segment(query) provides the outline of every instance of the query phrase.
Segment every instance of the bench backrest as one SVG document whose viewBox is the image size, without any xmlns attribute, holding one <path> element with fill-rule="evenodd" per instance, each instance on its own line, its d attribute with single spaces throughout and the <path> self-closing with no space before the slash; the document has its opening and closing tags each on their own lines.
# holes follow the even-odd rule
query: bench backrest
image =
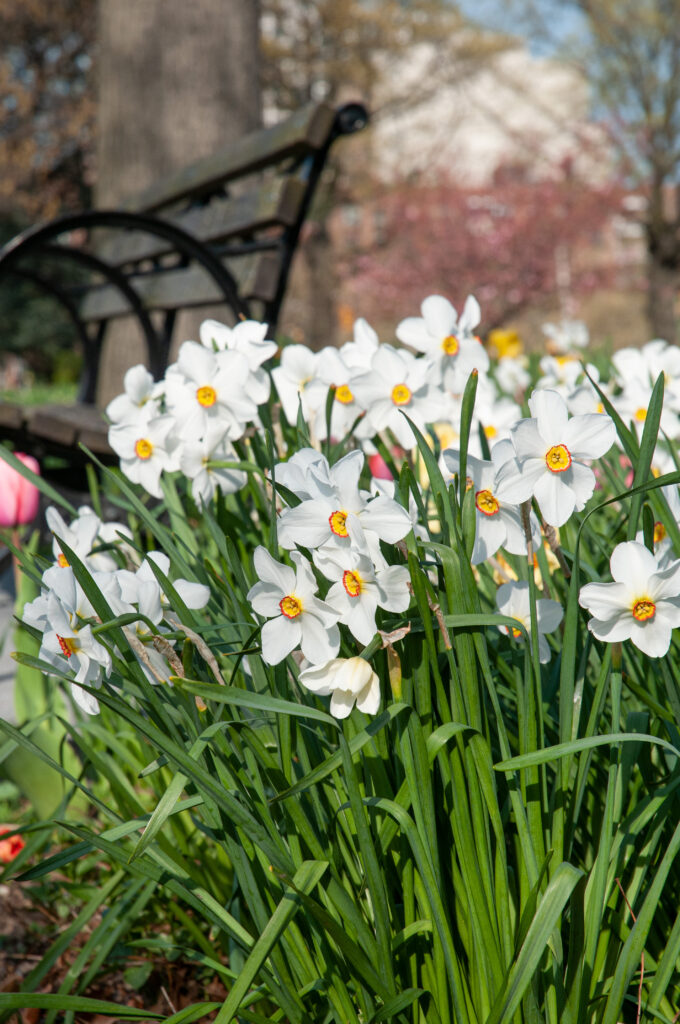
<svg viewBox="0 0 680 1024">
<path fill-rule="evenodd" d="M 360 104 L 350 104 L 337 110 L 323 103 L 308 106 L 274 127 L 254 132 L 188 167 L 165 178 L 112 211 L 94 211 L 62 218 L 18 237 L 0 253 L 0 271 L 22 272 L 63 300 L 75 321 L 85 347 L 85 367 L 80 400 L 94 402 L 100 350 L 107 321 L 134 312 L 146 335 L 151 369 L 158 377 L 167 365 L 176 311 L 227 301 L 235 316 L 256 316 L 275 328 L 300 230 L 333 141 L 340 135 L 356 132 L 367 123 L 367 113 Z M 35 271 L 35 257 L 62 260 L 67 254 L 81 264 L 88 280 L 72 290 L 56 287 L 42 270 Z M 160 325 L 148 315 L 161 311 Z M 30 269 L 21 269 L 26 258 Z"/>
</svg>

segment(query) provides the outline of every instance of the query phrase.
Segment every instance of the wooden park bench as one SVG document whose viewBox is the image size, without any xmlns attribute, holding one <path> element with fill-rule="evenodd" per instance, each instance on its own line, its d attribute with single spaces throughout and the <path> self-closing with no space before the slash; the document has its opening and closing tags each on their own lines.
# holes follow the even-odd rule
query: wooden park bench
<svg viewBox="0 0 680 1024">
<path fill-rule="evenodd" d="M 339 136 L 356 132 L 367 123 L 367 111 L 357 103 L 335 109 L 323 103 L 307 106 L 276 126 L 250 134 L 190 166 L 163 179 L 116 210 L 95 210 L 61 217 L 23 232 L 0 250 L 0 286 L 18 277 L 33 282 L 65 307 L 79 337 L 84 357 L 77 405 L 32 407 L 0 402 L 0 439 L 43 460 L 48 454 L 65 457 L 65 466 L 51 475 L 67 484 L 81 479 L 86 457 L 78 445 L 83 444 L 105 462 L 117 462 L 107 442 L 107 426 L 96 404 L 101 354 L 107 326 L 115 318 L 134 315 L 147 347 L 139 356 L 158 380 L 167 368 L 176 317 L 180 310 L 225 303 L 234 317 L 253 317 L 269 324 L 271 334 L 276 326 L 300 232 L 332 144 Z M 78 284 L 64 283 L 64 269 L 68 261 L 77 267 Z"/>
</svg>

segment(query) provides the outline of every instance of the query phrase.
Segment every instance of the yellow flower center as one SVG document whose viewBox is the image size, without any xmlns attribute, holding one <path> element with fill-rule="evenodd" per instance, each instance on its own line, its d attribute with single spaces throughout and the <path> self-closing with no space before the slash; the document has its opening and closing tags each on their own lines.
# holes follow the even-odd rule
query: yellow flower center
<svg viewBox="0 0 680 1024">
<path fill-rule="evenodd" d="M 602 414 L 605 412 L 604 406 L 602 402 L 599 402 L 596 407 L 596 412 Z"/>
<path fill-rule="evenodd" d="M 412 396 L 411 390 L 404 384 L 397 384 L 392 390 L 391 397 L 394 404 L 398 406 L 406 405 L 410 403 Z"/>
<path fill-rule="evenodd" d="M 143 460 L 149 459 L 152 455 L 154 446 L 147 438 L 139 438 L 135 444 L 135 453 L 137 457 Z"/>
<path fill-rule="evenodd" d="M 217 392 L 211 385 L 205 385 L 198 388 L 196 392 L 196 398 L 200 405 L 207 408 L 211 407 L 217 402 Z"/>
<path fill-rule="evenodd" d="M 495 438 L 498 432 L 496 426 L 490 425 L 483 428 L 485 436 L 489 439 Z"/>
<path fill-rule="evenodd" d="M 57 564 L 61 567 L 70 567 L 66 557 L 63 553 L 59 553 L 57 557 Z"/>
<path fill-rule="evenodd" d="M 64 655 L 69 658 L 74 654 L 77 649 L 74 638 L 65 638 L 57 635 L 57 639 Z"/>
<path fill-rule="evenodd" d="M 523 638 L 523 632 L 519 629 L 514 627 L 510 627 L 510 631 L 514 639 L 519 639 Z"/>
<path fill-rule="evenodd" d="M 635 411 L 634 415 L 634 419 L 638 422 L 643 422 L 646 420 L 647 408 L 641 407 Z"/>
<path fill-rule="evenodd" d="M 558 473 L 566 471 L 571 465 L 572 459 L 568 448 L 563 444 L 559 444 L 551 447 L 547 452 L 545 458 L 547 468 L 554 473 Z"/>
<path fill-rule="evenodd" d="M 635 619 L 639 621 L 646 621 L 655 617 L 656 608 L 655 603 L 650 599 L 646 597 L 636 600 L 632 607 L 632 613 Z"/>
<path fill-rule="evenodd" d="M 346 570 L 343 574 L 342 582 L 346 593 L 352 598 L 356 598 L 361 594 L 363 587 L 363 581 L 360 575 L 356 572 Z"/>
<path fill-rule="evenodd" d="M 445 354 L 449 356 L 453 356 L 457 354 L 459 349 L 459 342 L 456 336 L 450 335 L 443 339 L 441 347 Z"/>
<path fill-rule="evenodd" d="M 351 404 L 354 400 L 354 396 L 350 388 L 346 385 L 341 385 L 335 389 L 335 399 L 343 404 Z"/>
<path fill-rule="evenodd" d="M 302 604 L 299 599 L 292 595 L 287 595 L 278 603 L 282 614 L 287 618 L 292 619 L 296 618 L 302 613 L 303 609 Z"/>
<path fill-rule="evenodd" d="M 348 536 L 348 533 L 346 525 L 347 513 L 343 511 L 337 510 L 330 515 L 329 520 L 330 528 L 335 535 L 344 538 Z"/>
<path fill-rule="evenodd" d="M 486 516 L 495 516 L 499 511 L 500 506 L 498 501 L 490 490 L 481 490 L 476 493 L 475 502 L 477 509 Z"/>
<path fill-rule="evenodd" d="M 653 537 L 653 541 L 655 545 L 661 542 L 666 536 L 666 530 L 663 524 L 658 520 L 654 525 Z"/>
</svg>

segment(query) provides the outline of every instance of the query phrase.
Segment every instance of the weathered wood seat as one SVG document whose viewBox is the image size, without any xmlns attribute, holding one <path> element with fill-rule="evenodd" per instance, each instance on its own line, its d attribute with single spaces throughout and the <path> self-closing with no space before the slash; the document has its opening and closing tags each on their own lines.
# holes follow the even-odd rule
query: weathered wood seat
<svg viewBox="0 0 680 1024">
<path fill-rule="evenodd" d="M 10 439 L 16 447 L 39 457 L 61 455 L 67 458 L 66 479 L 86 461 L 78 445 L 82 442 L 105 462 L 116 461 L 106 439 L 107 426 L 95 405 L 102 347 L 107 325 L 116 318 L 133 315 L 141 328 L 147 351 L 139 355 L 158 379 L 167 367 L 177 313 L 184 309 L 226 303 L 233 317 L 257 317 L 275 330 L 300 232 L 332 143 L 338 136 L 355 132 L 368 122 L 364 107 L 352 103 L 336 110 L 324 103 L 305 107 L 275 127 L 255 132 L 161 181 L 113 210 L 95 210 L 65 216 L 22 233 L 0 250 L 0 285 L 13 276 L 30 280 L 64 305 L 75 327 L 83 349 L 83 368 L 77 405 L 31 408 L 12 403 L 0 403 L 0 440 Z M 74 262 L 82 279 L 76 286 L 63 284 L 64 261 Z"/>
</svg>

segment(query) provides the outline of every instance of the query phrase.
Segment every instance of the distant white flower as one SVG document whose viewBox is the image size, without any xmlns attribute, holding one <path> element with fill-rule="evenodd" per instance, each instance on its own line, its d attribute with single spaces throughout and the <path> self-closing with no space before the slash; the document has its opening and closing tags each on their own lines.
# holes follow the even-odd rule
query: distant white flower
<svg viewBox="0 0 680 1024">
<path fill-rule="evenodd" d="M 247 598 L 256 613 L 268 618 L 261 629 L 262 659 L 270 665 L 278 664 L 298 646 L 309 661 L 315 664 L 327 661 L 337 655 L 340 643 L 337 612 L 316 596 L 317 586 L 310 564 L 299 552 L 293 552 L 291 556 L 296 565 L 297 571 L 276 561 L 263 546 L 257 546 L 254 555 L 254 566 L 259 580 L 248 592 Z"/>
<path fill-rule="evenodd" d="M 427 359 L 417 359 L 409 352 L 382 344 L 373 357 L 370 371 L 353 379 L 352 390 L 359 405 L 368 411 L 355 432 L 359 438 L 370 438 L 381 431 L 389 429 L 402 447 L 409 449 L 415 445 L 414 435 L 402 412 L 411 419 L 422 432 L 426 424 L 441 419 L 445 409 L 444 396 L 438 384 L 432 382 L 432 366 Z"/>
<path fill-rule="evenodd" d="M 287 422 L 293 426 L 297 423 L 298 411 L 301 406 L 305 422 L 311 423 L 316 413 L 325 403 L 328 387 L 319 377 L 320 355 L 303 345 L 289 345 L 283 348 L 278 366 L 271 373 Z"/>
<path fill-rule="evenodd" d="M 250 372 L 247 359 L 241 352 L 226 350 L 215 352 L 194 341 L 185 341 L 180 348 L 177 362 L 166 372 L 165 385 L 166 406 L 181 426 L 182 436 L 204 436 L 209 423 L 220 422 L 228 439 L 233 440 L 241 437 L 247 423 L 257 416 L 257 404 L 248 392 Z"/>
<path fill-rule="evenodd" d="M 600 640 L 607 642 L 630 640 L 644 653 L 651 657 L 661 657 L 666 654 L 670 646 L 672 630 L 680 624 L 680 561 L 675 561 L 665 569 L 659 568 L 659 559 L 643 545 L 635 541 L 618 544 L 610 557 L 610 568 L 614 583 L 588 583 L 580 589 L 579 602 L 593 617 L 588 624 L 589 630 Z"/>
<path fill-rule="evenodd" d="M 653 388 L 651 383 L 644 379 L 638 380 L 629 380 L 621 393 L 612 399 L 615 408 L 626 424 L 632 423 L 638 437 L 641 437 L 646 421 Z M 680 434 L 680 419 L 677 413 L 670 407 L 666 394 L 664 400 L 660 418 L 660 430 L 672 439 L 677 439 Z"/>
<path fill-rule="evenodd" d="M 232 328 L 210 318 L 200 325 L 200 341 L 206 347 L 214 351 L 232 350 L 245 356 L 249 366 L 248 395 L 258 406 L 268 400 L 270 393 L 270 378 L 266 371 L 262 369 L 262 364 L 273 356 L 278 349 L 277 342 L 265 339 L 269 325 L 251 320 L 240 321 Z"/>
<path fill-rule="evenodd" d="M 529 584 L 525 581 L 513 581 L 503 584 L 498 588 L 496 601 L 498 613 L 516 619 L 526 630 L 531 637 L 531 612 Z M 550 648 L 544 634 L 553 632 L 562 621 L 563 610 L 558 601 L 542 598 L 536 601 L 539 661 L 545 664 L 550 658 Z M 500 626 L 501 631 L 519 640 L 524 640 L 524 634 L 512 627 Z"/>
<path fill-rule="evenodd" d="M 152 495 L 159 498 L 163 495 L 160 486 L 160 476 L 163 471 L 174 471 L 177 467 L 175 456 L 176 439 L 173 435 L 176 420 L 171 416 L 165 415 L 151 419 L 145 424 L 120 425 L 111 427 L 108 434 L 109 443 L 120 458 L 121 471 L 132 481 L 139 484 Z"/>
<path fill-rule="evenodd" d="M 142 423 L 159 413 L 155 396 L 158 391 L 158 386 L 152 375 L 144 365 L 139 364 L 128 369 L 124 377 L 124 393 L 119 395 L 110 402 L 106 408 L 106 415 L 112 424 L 135 423 Z"/>
<path fill-rule="evenodd" d="M 342 345 L 339 350 L 343 363 L 355 372 L 369 370 L 372 358 L 379 346 L 379 340 L 377 334 L 364 318 L 359 318 L 354 322 L 353 335 L 353 340 Z"/>
<path fill-rule="evenodd" d="M 299 676 L 299 680 L 308 690 L 323 696 L 331 694 L 330 713 L 335 717 L 341 719 L 348 717 L 356 702 L 357 709 L 366 714 L 376 714 L 380 704 L 380 687 L 378 677 L 366 660 L 359 656 L 347 659 L 341 658 L 332 659 L 324 664 L 312 666 L 303 670 Z"/>
<path fill-rule="evenodd" d="M 333 387 L 334 391 L 330 422 L 332 438 L 340 440 L 345 437 L 364 410 L 358 403 L 352 387 L 353 379 L 357 371 L 344 361 L 343 353 L 332 347 L 321 349 L 319 364 L 319 378 L 327 388 Z M 322 441 L 327 437 L 326 406 L 325 400 L 317 412 L 314 423 L 314 430 L 317 438 Z"/>
<path fill-rule="evenodd" d="M 315 565 L 333 583 L 326 597 L 326 602 L 338 612 L 340 622 L 347 625 L 353 636 L 366 646 L 376 633 L 376 611 L 378 607 L 395 612 L 404 612 L 410 603 L 411 596 L 408 589 L 410 575 L 406 566 L 389 566 L 376 571 L 369 554 L 349 549 L 343 551 L 331 548 L 318 550 L 314 554 Z"/>
<path fill-rule="evenodd" d="M 57 537 L 64 541 L 92 571 L 114 571 L 117 567 L 117 562 L 109 552 L 100 551 L 93 554 L 92 550 L 100 544 L 116 543 L 120 540 L 119 533 L 131 538 L 130 530 L 121 523 L 103 523 L 91 507 L 81 506 L 78 510 L 78 514 L 68 526 L 56 508 L 49 506 L 45 513 L 47 524 L 53 536 L 52 548 L 54 557 L 59 566 L 66 567 L 69 563 L 62 551 Z"/>
<path fill-rule="evenodd" d="M 585 463 L 606 453 L 615 441 L 616 433 L 613 421 L 605 414 L 591 414 L 569 418 L 565 401 L 557 392 L 548 389 L 534 391 L 529 402 L 532 418 L 522 420 L 512 429 L 512 438 L 518 462 L 509 461 L 500 469 L 496 484 L 498 498 L 506 503 L 519 504 L 534 495 L 546 522 L 554 526 L 562 526 L 576 510 L 581 510 L 592 495 L 596 482 L 594 473 Z"/>
<path fill-rule="evenodd" d="M 134 603 L 139 601 L 140 586 L 145 585 L 155 591 L 163 609 L 170 609 L 170 602 L 161 587 L 149 563 L 153 562 L 165 577 L 170 578 L 170 560 L 164 552 L 152 551 L 146 554 L 145 559 L 134 573 L 127 570 L 119 570 L 117 576 L 123 600 Z M 210 588 L 203 584 L 183 579 L 172 580 L 172 586 L 186 607 L 195 610 L 202 608 L 207 604 L 210 598 Z"/>
<path fill-rule="evenodd" d="M 460 320 L 451 302 L 440 295 L 432 295 L 425 299 L 421 306 L 422 317 L 410 317 L 400 322 L 395 333 L 399 340 L 425 354 L 437 366 L 446 388 L 454 393 L 461 393 L 472 370 L 476 369 L 482 374 L 487 372 L 489 367 L 488 355 L 479 341 L 472 333 L 480 321 L 481 315 L 479 305 L 473 296 L 468 296 Z"/>
<path fill-rule="evenodd" d="M 221 423 L 217 422 L 208 426 L 204 436 L 197 440 L 187 440 L 181 447 L 179 457 L 179 468 L 191 482 L 193 498 L 200 507 L 201 503 L 208 504 L 217 489 L 226 495 L 240 490 L 247 482 L 247 474 L 240 470 L 221 467 L 216 463 L 239 460 L 230 442 L 226 440 Z"/>
<path fill-rule="evenodd" d="M 542 330 L 549 344 L 555 353 L 567 353 L 574 349 L 582 349 L 587 346 L 589 339 L 589 334 L 586 324 L 579 320 L 564 319 L 558 323 L 546 323 L 542 324 Z"/>
<path fill-rule="evenodd" d="M 471 558 L 472 564 L 478 564 L 490 557 L 502 546 L 512 553 L 520 555 L 526 553 L 527 545 L 519 507 L 499 500 L 496 484 L 501 468 L 510 460 L 514 460 L 514 450 L 510 441 L 501 441 L 492 448 L 490 461 L 480 460 L 471 455 L 467 456 L 467 474 L 475 493 L 475 505 L 476 515 L 475 538 Z M 460 465 L 460 451 L 448 449 L 441 454 L 446 467 L 452 473 L 458 473 Z M 540 526 L 533 511 L 530 516 L 533 550 L 540 546 Z"/>
</svg>

